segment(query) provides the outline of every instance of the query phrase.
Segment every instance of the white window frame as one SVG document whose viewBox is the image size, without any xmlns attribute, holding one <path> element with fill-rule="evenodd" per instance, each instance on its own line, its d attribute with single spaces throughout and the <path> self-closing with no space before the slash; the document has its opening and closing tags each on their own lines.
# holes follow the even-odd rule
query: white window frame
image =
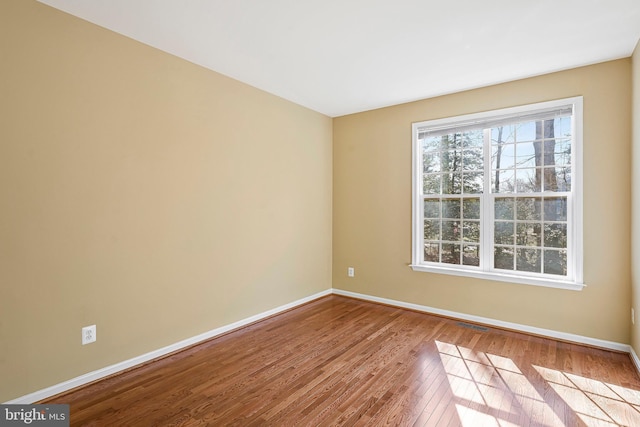
<svg viewBox="0 0 640 427">
<path fill-rule="evenodd" d="M 416 271 L 454 275 L 523 284 L 574 290 L 581 290 L 585 285 L 583 281 L 583 166 L 582 151 L 583 129 L 583 97 L 575 97 L 453 117 L 412 123 L 412 263 L 410 267 Z M 571 192 L 566 195 L 571 199 L 567 215 L 567 276 L 553 276 L 540 273 L 526 273 L 518 271 L 497 270 L 492 268 L 493 246 L 494 213 L 492 207 L 493 203 L 487 203 L 488 199 L 512 194 L 492 193 L 488 182 L 491 166 L 490 143 L 484 142 L 484 170 L 485 178 L 484 193 L 480 195 L 481 223 L 480 247 L 481 253 L 481 267 L 471 267 L 462 265 L 424 262 L 423 211 L 422 175 L 423 165 L 422 149 L 418 141 L 418 131 L 426 129 L 455 129 L 506 117 L 513 117 L 515 123 L 518 117 L 537 112 L 571 106 L 573 111 L 572 122 L 571 163 L 572 167 Z M 542 192 L 542 197 L 558 195 L 552 192 Z"/>
</svg>

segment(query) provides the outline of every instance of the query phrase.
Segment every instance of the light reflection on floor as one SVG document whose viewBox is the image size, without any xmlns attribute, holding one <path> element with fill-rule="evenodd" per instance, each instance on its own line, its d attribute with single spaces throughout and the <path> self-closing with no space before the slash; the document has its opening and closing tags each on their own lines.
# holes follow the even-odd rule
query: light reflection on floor
<svg viewBox="0 0 640 427">
<path fill-rule="evenodd" d="M 462 427 L 494 426 L 519 426 L 523 424 L 549 427 L 578 425 L 593 426 L 640 426 L 640 391 L 634 390 L 567 372 L 536 365 L 521 368 L 527 370 L 527 377 L 511 359 L 496 355 L 477 351 L 436 340 L 441 362 L 446 372 L 450 388 L 454 396 L 456 410 Z M 539 375 L 541 381 L 529 381 L 533 375 Z"/>
<path fill-rule="evenodd" d="M 533 366 L 536 370 L 547 382 L 553 389 L 582 420 L 587 426 L 598 425 L 608 426 L 621 425 L 640 426 L 640 407 L 638 403 L 640 399 L 640 392 L 618 386 L 572 374 L 539 366 Z"/>
</svg>

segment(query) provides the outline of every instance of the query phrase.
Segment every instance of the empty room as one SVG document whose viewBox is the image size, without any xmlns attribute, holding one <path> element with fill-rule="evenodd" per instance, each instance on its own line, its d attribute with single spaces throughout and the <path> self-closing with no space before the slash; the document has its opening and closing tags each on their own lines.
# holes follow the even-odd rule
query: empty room
<svg viewBox="0 0 640 427">
<path fill-rule="evenodd" d="M 539 2 L 409 1 L 305 1 L 1 0 L 0 9 L 0 425 L 147 426 L 197 425 L 278 426 L 640 426 L 640 2 L 634 0 Z"/>
</svg>

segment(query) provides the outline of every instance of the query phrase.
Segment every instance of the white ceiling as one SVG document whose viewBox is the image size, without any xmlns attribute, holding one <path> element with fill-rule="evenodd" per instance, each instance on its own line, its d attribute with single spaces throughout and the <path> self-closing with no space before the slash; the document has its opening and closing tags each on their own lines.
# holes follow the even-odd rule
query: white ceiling
<svg viewBox="0 0 640 427">
<path fill-rule="evenodd" d="M 38 0 L 44 3 L 109 29 L 332 117 L 401 103 L 575 67 L 630 56 L 640 36 L 640 0 L 256 0 Z"/>
</svg>

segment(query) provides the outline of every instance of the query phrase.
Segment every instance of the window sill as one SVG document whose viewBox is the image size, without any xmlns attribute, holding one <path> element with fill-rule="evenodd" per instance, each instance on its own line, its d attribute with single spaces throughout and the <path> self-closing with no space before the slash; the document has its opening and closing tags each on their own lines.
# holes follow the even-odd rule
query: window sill
<svg viewBox="0 0 640 427">
<path fill-rule="evenodd" d="M 489 272 L 461 269 L 420 265 L 419 265 L 409 265 L 415 271 L 443 274 L 476 278 L 481 279 L 507 282 L 512 283 L 546 287 L 570 290 L 580 291 L 587 285 L 578 282 L 538 278 Z"/>
</svg>

